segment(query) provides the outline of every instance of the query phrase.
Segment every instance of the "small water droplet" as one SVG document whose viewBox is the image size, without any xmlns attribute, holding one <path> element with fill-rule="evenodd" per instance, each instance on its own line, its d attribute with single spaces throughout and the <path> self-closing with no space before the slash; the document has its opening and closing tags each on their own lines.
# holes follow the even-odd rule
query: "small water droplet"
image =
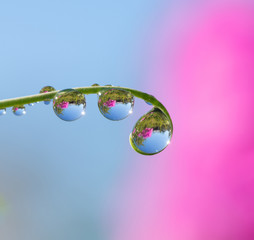
<svg viewBox="0 0 254 240">
<path fill-rule="evenodd" d="M 33 107 L 35 103 L 29 103 L 28 105 L 32 107 L 32 105 Z"/>
<path fill-rule="evenodd" d="M 0 109 L 0 116 L 7 114 L 6 113 L 6 109 L 4 108 L 5 109 Z"/>
<path fill-rule="evenodd" d="M 20 105 L 18 106 L 14 106 L 12 109 L 13 113 L 17 116 L 22 116 L 26 114 L 26 110 L 24 105 Z"/>
<path fill-rule="evenodd" d="M 139 119 L 135 125 L 131 134 L 130 135 L 130 142 L 133 148 L 138 152 L 142 154 L 149 155 L 155 154 L 160 152 L 167 147 L 170 142 L 172 134 L 172 127 L 170 122 L 166 115 L 158 109 L 153 109 Z"/>
<path fill-rule="evenodd" d="M 56 91 L 54 87 L 50 86 L 47 86 L 43 87 L 40 91 L 40 93 L 46 93 Z M 51 101 L 51 99 L 46 99 L 44 102 L 45 105 L 49 105 Z"/>
<path fill-rule="evenodd" d="M 90 86 L 101 86 L 99 84 L 95 83 Z"/>
<path fill-rule="evenodd" d="M 100 111 L 105 118 L 116 121 L 121 120 L 125 118 L 130 114 L 131 114 L 133 109 L 134 103 L 134 96 L 129 92 L 124 90 L 118 89 L 112 89 L 104 91 L 99 95 L 98 103 L 98 106 Z"/>
<path fill-rule="evenodd" d="M 86 102 L 84 94 L 76 90 L 72 89 L 66 89 L 57 93 L 54 98 L 53 103 L 53 108 L 56 115 L 61 119 L 67 121 L 73 121 L 78 119 L 84 115 L 85 115 L 85 112 Z"/>
</svg>

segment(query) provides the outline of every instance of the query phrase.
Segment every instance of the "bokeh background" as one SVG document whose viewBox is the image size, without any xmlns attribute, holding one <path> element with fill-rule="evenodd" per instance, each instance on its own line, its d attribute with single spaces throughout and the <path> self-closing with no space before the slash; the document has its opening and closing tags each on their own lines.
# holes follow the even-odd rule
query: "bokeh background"
<svg viewBox="0 0 254 240">
<path fill-rule="evenodd" d="M 254 10 L 253 1 L 242 0 L 222 1 L 181 1 L 145 0 L 109 1 L 12 0 L 0 2 L 0 99 L 15 97 L 37 93 L 43 86 L 51 85 L 58 89 L 90 85 L 94 83 L 119 85 L 139 89 L 154 95 L 166 106 L 172 117 L 174 125 L 174 134 L 171 144 L 161 153 L 152 157 L 142 156 L 134 152 L 129 145 L 128 136 L 138 118 L 150 108 L 142 101 L 137 100 L 133 115 L 122 121 L 114 123 L 106 119 L 98 112 L 96 96 L 87 96 L 87 110 L 84 118 L 70 123 L 62 121 L 54 115 L 52 107 L 40 103 L 32 107 L 27 106 L 27 114 L 22 117 L 15 117 L 9 108 L 6 116 L 1 116 L 0 152 L 0 240 L 63 240 L 67 239 L 114 240 L 254 240 L 254 127 L 253 123 L 254 111 L 253 105 L 254 99 Z"/>
</svg>

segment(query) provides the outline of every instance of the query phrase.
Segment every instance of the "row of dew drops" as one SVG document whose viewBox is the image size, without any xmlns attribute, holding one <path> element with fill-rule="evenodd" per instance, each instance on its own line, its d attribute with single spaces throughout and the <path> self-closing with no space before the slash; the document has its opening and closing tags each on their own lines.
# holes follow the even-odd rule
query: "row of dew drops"
<svg viewBox="0 0 254 240">
<path fill-rule="evenodd" d="M 139 153 L 147 155 L 152 155 L 160 152 L 165 149 L 170 142 L 172 134 L 172 126 L 169 120 L 165 114 L 157 108 L 154 108 L 140 118 L 135 125 L 130 135 L 130 142 L 132 147 Z M 98 93 L 98 106 L 101 113 L 104 117 L 110 120 L 117 121 L 124 119 L 130 115 L 133 111 L 134 103 L 134 96 L 129 91 L 113 88 L 102 91 Z M 85 95 L 78 91 L 73 89 L 65 89 L 57 93 L 53 99 L 53 109 L 56 115 L 61 119 L 65 121 L 73 121 L 78 119 L 85 115 L 86 101 Z M 26 109 L 24 105 L 19 105 L 12 108 L 13 113 L 17 116 L 21 116 L 26 114 Z M 55 88 L 51 86 L 45 86 L 40 91 L 41 94 L 55 91 Z M 0 109 L 0 115 L 6 115 L 6 109 Z M 50 99 L 45 99 L 44 104 L 49 105 L 52 100 Z M 37 103 L 30 103 L 29 106 L 33 106 Z M 153 104 L 146 102 L 149 106 Z M 91 86 L 99 86 L 95 84 Z M 111 86 L 110 84 L 105 86 Z"/>
</svg>

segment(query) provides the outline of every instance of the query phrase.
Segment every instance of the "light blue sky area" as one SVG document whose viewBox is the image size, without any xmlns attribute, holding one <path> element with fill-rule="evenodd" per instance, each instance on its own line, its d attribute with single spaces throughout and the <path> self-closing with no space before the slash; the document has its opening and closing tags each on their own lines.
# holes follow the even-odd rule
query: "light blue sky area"
<svg viewBox="0 0 254 240">
<path fill-rule="evenodd" d="M 108 206 L 106 200 L 116 182 L 120 181 L 124 171 L 128 171 L 136 160 L 133 153 L 129 160 L 127 153 L 131 151 L 128 138 L 137 119 L 144 113 L 147 106 L 143 103 L 136 101 L 133 115 L 119 122 L 115 122 L 105 119 L 97 108 L 97 95 L 86 97 L 87 105 L 85 117 L 73 122 L 66 122 L 59 119 L 52 110 L 52 103 L 47 106 L 42 103 L 26 107 L 27 115 L 20 117 L 15 117 L 9 108 L 5 116 L 0 116 L 0 193 L 8 203 L 9 211 L 0 225 L 0 239 L 9 240 L 59 240 L 71 239 L 108 240 L 108 229 L 105 225 L 105 221 L 110 222 L 110 216 L 104 216 Z M 94 83 L 119 85 L 139 89 L 145 84 L 145 78 L 142 43 L 151 23 L 155 21 L 162 6 L 162 1 L 154 0 L 100 1 L 11 1 L 0 1 L 0 99 L 22 96 L 37 93 L 44 86 L 51 85 L 57 89 L 62 89 L 90 85 Z"/>
</svg>

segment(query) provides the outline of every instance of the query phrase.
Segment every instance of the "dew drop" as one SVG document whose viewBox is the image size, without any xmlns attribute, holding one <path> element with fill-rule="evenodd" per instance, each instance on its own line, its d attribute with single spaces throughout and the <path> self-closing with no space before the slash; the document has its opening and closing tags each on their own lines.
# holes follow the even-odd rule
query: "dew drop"
<svg viewBox="0 0 254 240">
<path fill-rule="evenodd" d="M 46 93 L 55 91 L 55 88 L 51 86 L 47 86 L 43 87 L 40 91 L 40 93 Z M 46 99 L 44 102 L 45 105 L 49 105 L 51 101 L 51 99 Z"/>
<path fill-rule="evenodd" d="M 5 109 L 0 109 L 0 116 L 7 114 L 6 113 L 6 109 L 4 108 Z"/>
<path fill-rule="evenodd" d="M 29 103 L 28 105 L 32 107 L 32 105 L 33 107 L 35 103 Z"/>
<path fill-rule="evenodd" d="M 99 84 L 95 83 L 90 86 L 101 86 Z"/>
<path fill-rule="evenodd" d="M 18 116 L 22 116 L 26 114 L 26 110 L 24 105 L 19 105 L 17 106 L 13 106 L 12 110 L 15 115 Z"/>
<path fill-rule="evenodd" d="M 85 112 L 86 102 L 84 94 L 76 90 L 72 89 L 66 89 L 57 93 L 54 98 L 53 103 L 53 109 L 56 115 L 61 119 L 67 121 L 73 121 L 78 119 L 84 115 L 85 115 Z"/>
<path fill-rule="evenodd" d="M 130 135 L 130 142 L 132 147 L 139 153 L 146 155 L 152 155 L 160 152 L 165 149 L 170 142 L 172 134 L 172 127 L 171 123 L 165 114 L 158 109 L 153 109 L 139 119 L 135 125 L 131 134 Z"/>
<path fill-rule="evenodd" d="M 112 89 L 101 92 L 99 95 L 98 104 L 99 109 L 103 116 L 107 118 L 107 119 L 114 120 L 114 121 L 121 120 L 125 118 L 130 114 L 132 113 L 134 104 L 134 96 L 129 92 L 124 90 L 118 89 Z"/>
</svg>

